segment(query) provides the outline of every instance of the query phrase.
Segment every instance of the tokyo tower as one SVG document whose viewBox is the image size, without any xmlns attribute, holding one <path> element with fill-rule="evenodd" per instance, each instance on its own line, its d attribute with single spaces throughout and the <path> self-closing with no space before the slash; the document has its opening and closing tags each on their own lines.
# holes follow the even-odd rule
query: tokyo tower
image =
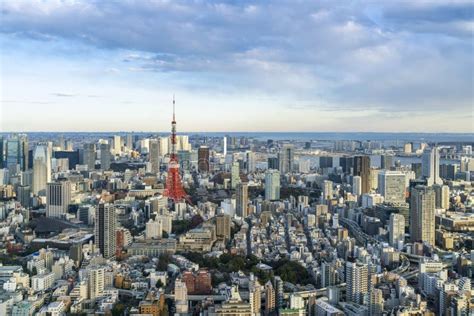
<svg viewBox="0 0 474 316">
<path fill-rule="evenodd" d="M 175 100 L 173 95 L 173 115 L 171 135 L 171 149 L 170 160 L 168 166 L 168 173 L 166 181 L 166 187 L 164 193 L 165 197 L 166 196 L 174 202 L 179 202 L 185 200 L 183 199 L 189 200 L 188 196 L 184 190 L 179 171 L 179 165 L 177 157 L 177 153 L 176 149 L 177 143 L 176 130 L 175 107 Z"/>
</svg>

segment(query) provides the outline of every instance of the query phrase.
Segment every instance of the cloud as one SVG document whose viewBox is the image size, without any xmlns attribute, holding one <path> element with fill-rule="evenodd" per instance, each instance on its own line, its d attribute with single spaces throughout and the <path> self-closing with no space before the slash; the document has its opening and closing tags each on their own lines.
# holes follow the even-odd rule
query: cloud
<svg viewBox="0 0 474 316">
<path fill-rule="evenodd" d="M 58 97 L 74 97 L 78 96 L 76 94 L 60 93 L 52 93 L 51 95 Z"/>
<path fill-rule="evenodd" d="M 106 68 L 106 73 L 123 76 L 125 71 L 136 74 L 147 73 L 174 74 L 182 76 L 179 84 L 190 90 L 217 90 L 230 94 L 243 94 L 269 96 L 286 104 L 293 99 L 292 107 L 298 107 L 344 111 L 377 111 L 383 114 L 404 111 L 442 112 L 455 110 L 472 112 L 473 92 L 473 52 L 474 4 L 470 1 L 437 2 L 433 1 L 395 2 L 358 1 L 347 3 L 336 2 L 272 1 L 259 2 L 245 1 L 126 1 L 33 1 L 6 1 L 2 3 L 0 32 L 19 38 L 27 38 L 42 41 L 73 41 L 103 50 L 121 51 L 123 68 L 115 67 Z"/>
</svg>

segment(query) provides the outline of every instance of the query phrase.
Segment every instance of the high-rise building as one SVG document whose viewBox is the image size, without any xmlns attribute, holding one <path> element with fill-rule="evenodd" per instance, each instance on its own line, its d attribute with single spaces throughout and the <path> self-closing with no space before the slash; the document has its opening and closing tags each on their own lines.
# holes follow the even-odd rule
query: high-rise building
<svg viewBox="0 0 474 316">
<path fill-rule="evenodd" d="M 411 190 L 410 209 L 410 233 L 412 242 L 418 241 L 422 241 L 434 246 L 435 242 L 435 192 L 431 187 L 421 186 L 417 186 Z"/>
<path fill-rule="evenodd" d="M 150 140 L 149 149 L 149 161 L 151 165 L 151 172 L 157 174 L 160 170 L 160 160 L 159 153 L 160 153 L 158 140 L 154 139 Z"/>
<path fill-rule="evenodd" d="M 216 216 L 216 237 L 228 240 L 230 238 L 231 226 L 231 219 L 230 215 L 224 214 L 220 214 Z"/>
<path fill-rule="evenodd" d="M 395 213 L 391 213 L 393 214 L 390 214 L 389 225 L 389 239 L 390 245 L 398 249 L 400 242 L 402 243 L 404 242 L 405 226 L 405 219 L 403 215 Z"/>
<path fill-rule="evenodd" d="M 222 148 L 223 146 L 223 152 L 224 158 L 227 154 L 227 136 L 224 136 L 222 142 L 223 140 Z"/>
<path fill-rule="evenodd" d="M 386 155 L 381 155 L 381 169 L 384 169 L 389 170 L 392 168 L 393 164 L 393 160 L 394 156 L 393 155 L 389 155 L 385 154 Z"/>
<path fill-rule="evenodd" d="M 184 171 L 190 171 L 191 165 L 191 152 L 186 150 L 179 150 L 177 153 L 179 165 L 180 165 L 180 169 Z"/>
<path fill-rule="evenodd" d="M 240 169 L 238 161 L 234 161 L 232 164 L 231 171 L 231 187 L 232 189 L 236 189 L 238 185 L 239 184 L 241 183 L 240 174 Z"/>
<path fill-rule="evenodd" d="M 162 224 L 160 220 L 156 220 L 150 219 L 146 224 L 145 231 L 145 235 L 146 239 L 157 239 L 162 237 L 162 233 L 163 229 L 162 228 Z"/>
<path fill-rule="evenodd" d="M 245 218 L 248 216 L 248 184 L 246 183 L 240 183 L 237 185 L 236 192 L 236 214 L 238 217 Z"/>
<path fill-rule="evenodd" d="M 411 143 L 405 143 L 404 146 L 404 153 L 407 154 L 411 154 L 413 150 L 413 144 Z"/>
<path fill-rule="evenodd" d="M 114 155 L 120 155 L 121 153 L 121 136 L 117 135 L 114 135 L 112 139 L 113 140 L 113 144 L 112 151 Z"/>
<path fill-rule="evenodd" d="M 405 174 L 401 172 L 397 171 L 391 171 L 385 170 L 378 174 L 378 186 L 379 192 L 384 198 L 385 202 L 397 203 L 401 203 L 405 202 L 406 194 L 405 195 L 406 187 L 406 181 Z"/>
<path fill-rule="evenodd" d="M 279 276 L 275 276 L 277 277 L 274 277 L 275 287 L 275 309 L 278 313 L 282 307 L 283 309 L 284 301 L 284 296 L 283 281 Z"/>
<path fill-rule="evenodd" d="M 23 207 L 27 208 L 31 207 L 31 190 L 30 186 L 26 186 L 20 185 L 17 188 L 17 199 Z"/>
<path fill-rule="evenodd" d="M 352 157 L 340 157 L 339 160 L 339 165 L 342 169 L 344 173 L 351 173 L 351 169 L 353 168 L 354 160 L 353 162 L 354 158 Z"/>
<path fill-rule="evenodd" d="M 4 166 L 4 140 L 2 136 L 0 136 L 0 168 L 1 170 Z"/>
<path fill-rule="evenodd" d="M 430 186 L 434 184 L 443 184 L 443 182 L 439 175 L 440 160 L 439 151 L 438 147 L 434 147 L 430 149 L 425 149 L 422 156 L 422 175 L 427 181 L 427 185 Z"/>
<path fill-rule="evenodd" d="M 87 166 L 88 170 L 91 171 L 95 169 L 96 154 L 95 145 L 96 144 L 91 143 L 87 143 L 83 145 L 83 164 Z"/>
<path fill-rule="evenodd" d="M 128 150 L 133 150 L 134 148 L 133 142 L 134 143 L 133 139 L 133 135 L 134 134 L 130 133 L 126 135 L 125 143 L 125 147 L 126 146 Z"/>
<path fill-rule="evenodd" d="M 276 300 L 275 295 L 275 291 L 271 281 L 267 281 L 265 285 L 265 310 L 264 312 L 265 316 L 271 315 L 274 313 L 275 309 Z"/>
<path fill-rule="evenodd" d="M 68 181 L 61 181 L 57 182 L 50 182 L 47 184 L 46 195 L 46 217 L 62 217 L 67 213 L 69 205 L 71 201 L 71 183 Z"/>
<path fill-rule="evenodd" d="M 283 174 L 293 172 L 294 158 L 294 145 L 290 144 L 284 144 L 281 149 L 278 155 L 279 164 L 279 169 L 282 175 Z"/>
<path fill-rule="evenodd" d="M 104 258 L 112 258 L 115 254 L 115 241 L 116 219 L 116 214 L 115 209 L 113 204 L 100 203 L 96 208 L 95 229 L 95 242 Z"/>
<path fill-rule="evenodd" d="M 268 157 L 267 161 L 268 165 L 268 169 L 273 169 L 278 170 L 279 168 L 279 162 L 277 157 Z"/>
<path fill-rule="evenodd" d="M 265 176 L 265 200 L 279 200 L 280 198 L 280 171 L 271 169 L 266 171 Z"/>
<path fill-rule="evenodd" d="M 34 150 L 33 159 L 33 193 L 36 195 L 46 195 L 46 189 L 47 183 L 51 181 L 51 158 L 49 154 L 48 146 L 45 144 L 38 144 Z"/>
<path fill-rule="evenodd" d="M 436 184 L 432 186 L 435 192 L 435 207 L 438 209 L 443 209 L 448 210 L 450 205 L 449 196 L 450 198 L 450 193 L 449 186 L 445 185 L 440 185 Z"/>
<path fill-rule="evenodd" d="M 355 262 L 347 261 L 345 270 L 346 284 L 346 295 L 347 301 L 353 302 L 358 304 L 362 304 L 365 296 L 368 292 L 368 265 L 360 262 Z"/>
<path fill-rule="evenodd" d="M 5 167 L 10 170 L 10 172 L 14 171 L 13 175 L 16 174 L 20 171 L 26 171 L 28 168 L 29 149 L 28 144 L 28 140 L 27 135 L 23 134 L 19 135 L 15 135 L 10 138 L 6 140 L 6 162 Z"/>
<path fill-rule="evenodd" d="M 248 174 L 256 171 L 256 160 L 255 153 L 251 151 L 247 151 L 246 154 L 246 170 Z"/>
<path fill-rule="evenodd" d="M 205 146 L 201 146 L 198 150 L 198 171 L 204 173 L 208 173 L 210 169 L 210 152 L 209 147 Z"/>
<path fill-rule="evenodd" d="M 368 316 L 380 316 L 383 314 L 384 304 L 383 293 L 381 289 L 372 289 L 369 293 L 369 309 Z"/>
<path fill-rule="evenodd" d="M 111 156 L 110 145 L 105 143 L 101 143 L 103 144 L 100 144 L 100 152 L 101 160 L 100 158 L 101 166 L 101 170 L 105 171 L 110 169 L 111 161 Z"/>
<path fill-rule="evenodd" d="M 251 306 L 251 309 L 252 315 L 261 315 L 261 288 L 260 284 L 256 278 L 252 274 L 250 278 L 249 287 L 249 302 Z"/>
<path fill-rule="evenodd" d="M 362 178 L 359 176 L 353 176 L 352 181 L 352 193 L 355 195 L 360 196 L 362 193 Z"/>
<path fill-rule="evenodd" d="M 105 268 L 102 266 L 95 266 L 93 267 L 88 267 L 87 272 L 88 270 L 88 279 L 89 297 L 92 301 L 99 297 L 103 296 L 105 287 Z"/>
<path fill-rule="evenodd" d="M 321 287 L 327 287 L 335 285 L 337 282 L 337 273 L 336 275 L 337 268 L 335 262 L 329 262 L 323 261 L 321 265 Z"/>
<path fill-rule="evenodd" d="M 326 168 L 332 168 L 333 166 L 333 157 L 331 156 L 320 156 L 319 159 L 319 167 L 323 169 Z"/>
<path fill-rule="evenodd" d="M 368 156 L 355 156 L 354 158 L 353 175 L 356 176 L 360 176 L 362 185 L 361 188 L 361 194 L 369 193 L 370 191 L 370 157 Z"/>
<path fill-rule="evenodd" d="M 333 182 L 329 180 L 324 180 L 323 185 L 323 202 L 325 202 L 331 200 L 333 197 Z"/>
</svg>

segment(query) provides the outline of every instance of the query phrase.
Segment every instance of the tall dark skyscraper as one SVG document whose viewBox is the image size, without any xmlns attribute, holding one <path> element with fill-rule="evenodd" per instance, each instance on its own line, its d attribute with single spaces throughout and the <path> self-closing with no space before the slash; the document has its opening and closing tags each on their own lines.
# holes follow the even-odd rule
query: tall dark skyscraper
<svg viewBox="0 0 474 316">
<path fill-rule="evenodd" d="M 20 171 L 26 171 L 28 167 L 28 157 L 29 159 L 28 150 L 28 140 L 26 135 L 16 135 L 6 141 L 6 167 L 10 169 L 10 170 L 14 170 L 18 165 Z"/>
<path fill-rule="evenodd" d="M 210 154 L 209 147 L 205 146 L 201 146 L 198 150 L 198 171 L 201 172 L 209 172 L 209 164 Z"/>
<path fill-rule="evenodd" d="M 353 166 L 353 157 L 340 157 L 339 162 L 340 167 L 341 167 L 344 173 L 350 173 Z"/>
<path fill-rule="evenodd" d="M 115 241 L 116 219 L 116 215 L 114 205 L 110 204 L 101 203 L 96 207 L 95 230 L 95 243 L 99 248 L 102 255 L 106 258 L 112 258 L 115 254 Z"/>
<path fill-rule="evenodd" d="M 389 170 L 393 165 L 393 157 L 395 156 L 389 155 L 381 155 L 381 169 L 385 169 Z"/>
<path fill-rule="evenodd" d="M 4 141 L 3 137 L 0 137 L 0 169 L 3 168 L 4 164 Z"/>
<path fill-rule="evenodd" d="M 100 149 L 101 159 L 100 158 L 101 165 L 101 170 L 105 171 L 110 169 L 111 159 L 111 148 L 109 144 L 100 144 Z"/>
<path fill-rule="evenodd" d="M 354 157 L 353 168 L 353 175 L 356 176 L 360 176 L 361 178 L 361 194 L 369 193 L 370 189 L 370 157 L 368 156 L 356 156 Z"/>
<path fill-rule="evenodd" d="M 95 145 L 96 144 L 91 143 L 87 143 L 83 145 L 83 164 L 87 166 L 89 171 L 91 171 L 95 169 L 96 152 Z"/>
</svg>

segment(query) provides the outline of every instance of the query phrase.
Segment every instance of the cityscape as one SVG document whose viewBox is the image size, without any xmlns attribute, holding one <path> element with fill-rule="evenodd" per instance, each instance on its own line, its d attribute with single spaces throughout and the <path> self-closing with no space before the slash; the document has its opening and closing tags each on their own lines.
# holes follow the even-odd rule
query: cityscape
<svg viewBox="0 0 474 316">
<path fill-rule="evenodd" d="M 161 1 L 24 1 L 1 3 L 3 24 L 0 28 L 1 51 L 0 164 L 0 315 L 25 316 L 101 315 L 114 316 L 391 316 L 474 316 L 474 92 L 473 41 L 474 4 L 467 2 L 408 4 L 370 3 L 346 4 L 290 2 L 249 3 Z M 379 62 L 376 34 L 400 44 L 412 35 L 410 54 L 451 45 L 445 55 L 414 61 L 424 72 L 422 91 L 411 91 L 404 84 L 420 85 L 414 68 L 406 79 L 385 50 L 383 59 L 393 67 L 393 81 L 364 76 L 384 66 L 348 69 L 343 75 L 325 54 L 339 58 L 334 51 L 314 51 L 314 59 L 290 47 L 310 50 L 311 35 L 325 41 L 316 29 L 306 28 L 308 17 L 329 32 L 342 23 L 345 32 L 365 30 L 373 35 L 345 33 L 340 40 L 349 53 L 353 42 L 358 42 L 356 51 Z M 285 14 L 295 19 L 297 34 L 286 30 Z M 116 54 L 120 54 L 127 71 L 114 65 Z M 250 55 L 254 62 L 250 64 L 233 61 Z M 169 49 L 162 47 L 161 40 L 177 35 L 169 41 Z M 317 78 L 309 74 L 315 69 L 326 74 Z M 227 31 L 239 38 L 239 45 L 229 39 Z M 47 72 L 38 64 L 57 65 Z M 131 28 L 116 28 L 118 19 Z M 332 80 L 344 82 L 345 93 Z M 393 85 L 389 93 L 378 85 Z M 297 69 L 307 62 L 308 72 Z M 97 69 L 108 68 L 107 75 Z M 300 43 L 297 36 L 308 37 Z"/>
</svg>

